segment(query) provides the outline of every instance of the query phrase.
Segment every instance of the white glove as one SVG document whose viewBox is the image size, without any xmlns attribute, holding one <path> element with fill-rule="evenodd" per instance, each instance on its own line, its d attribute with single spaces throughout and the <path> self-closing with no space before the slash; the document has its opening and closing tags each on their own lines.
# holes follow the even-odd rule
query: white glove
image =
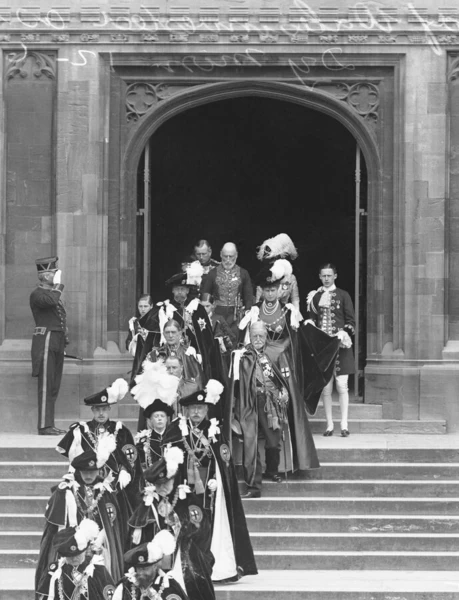
<svg viewBox="0 0 459 600">
<path fill-rule="evenodd" d="M 217 490 L 218 484 L 216 480 L 214 479 L 210 479 L 207 484 L 207 486 L 211 492 L 215 492 Z"/>
<path fill-rule="evenodd" d="M 53 283 L 54 285 L 58 285 L 61 284 L 61 280 L 62 272 L 61 270 L 57 270 L 54 274 L 53 279 Z"/>
<path fill-rule="evenodd" d="M 131 317 L 131 319 L 129 319 L 129 330 L 132 332 L 134 332 L 134 324 L 137 319 L 135 318 L 137 317 Z"/>
<path fill-rule="evenodd" d="M 118 482 L 120 489 L 124 489 L 131 481 L 131 475 L 124 469 L 122 469 L 119 474 L 118 481 Z"/>
</svg>

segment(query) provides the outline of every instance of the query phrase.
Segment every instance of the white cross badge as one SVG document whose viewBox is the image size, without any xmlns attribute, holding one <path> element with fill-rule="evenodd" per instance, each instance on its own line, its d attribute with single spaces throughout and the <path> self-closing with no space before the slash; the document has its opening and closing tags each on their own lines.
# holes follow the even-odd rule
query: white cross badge
<svg viewBox="0 0 459 600">
<path fill-rule="evenodd" d="M 285 367 L 283 367 L 282 369 L 281 367 L 281 372 L 284 378 L 288 379 L 290 376 L 290 372 L 289 368 Z"/>
</svg>

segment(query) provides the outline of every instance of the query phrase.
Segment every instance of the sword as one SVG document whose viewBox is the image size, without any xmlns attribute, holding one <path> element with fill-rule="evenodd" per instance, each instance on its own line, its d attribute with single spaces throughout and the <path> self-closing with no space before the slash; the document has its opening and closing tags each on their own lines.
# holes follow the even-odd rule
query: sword
<svg viewBox="0 0 459 600">
<path fill-rule="evenodd" d="M 287 461 L 286 452 L 285 433 L 285 425 L 284 423 L 282 430 L 282 436 L 284 455 L 284 473 L 286 485 L 288 483 L 287 474 Z"/>
<path fill-rule="evenodd" d="M 84 359 L 76 355 L 71 355 L 64 352 L 64 358 L 73 359 L 81 361 Z"/>
</svg>

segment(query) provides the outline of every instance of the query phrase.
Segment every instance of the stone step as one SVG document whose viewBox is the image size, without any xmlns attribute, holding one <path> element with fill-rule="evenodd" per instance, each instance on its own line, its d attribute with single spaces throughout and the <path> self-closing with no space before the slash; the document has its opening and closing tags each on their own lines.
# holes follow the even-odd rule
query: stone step
<svg viewBox="0 0 459 600">
<path fill-rule="evenodd" d="M 420 421 L 416 420 L 373 419 L 372 419 L 349 419 L 349 431 L 354 434 L 446 434 L 446 421 L 433 419 Z M 320 434 L 326 429 L 325 421 L 311 417 L 310 422 L 312 432 Z M 137 430 L 137 417 L 123 419 L 123 423 L 135 434 Z M 79 419 L 56 419 L 56 426 L 62 429 L 68 429 L 70 425 Z M 335 424 L 336 435 L 339 436 L 339 424 Z"/>
<path fill-rule="evenodd" d="M 351 437 L 344 439 L 337 435 L 331 438 L 325 438 L 317 433 L 315 439 L 320 460 L 324 462 L 376 462 L 380 463 L 397 462 L 422 463 L 441 463 L 454 462 L 459 463 L 459 448 L 397 448 L 384 446 L 375 448 L 364 445 L 359 447 L 353 444 L 360 444 L 362 436 Z M 1 461 L 6 462 L 34 463 L 43 462 L 66 462 L 65 458 L 54 449 L 59 439 L 57 435 L 52 447 L 42 448 L 7 447 L 1 449 Z M 408 441 L 415 441 L 421 438 L 409 436 Z M 328 447 L 323 447 L 324 443 L 328 443 Z"/>
<path fill-rule="evenodd" d="M 289 478 L 286 483 L 284 477 L 281 483 L 275 483 L 264 481 L 262 490 L 263 496 L 303 496 L 308 497 L 312 496 L 329 497 L 337 496 L 360 497 L 401 497 L 405 498 L 430 497 L 459 497 L 459 482 L 452 480 L 439 481 L 391 480 L 326 480 L 314 479 L 305 481 Z M 3 481 L 3 493 L 7 495 L 6 489 L 15 489 Z M 36 486 L 37 493 L 43 488 Z"/>
<path fill-rule="evenodd" d="M 337 514 L 350 515 L 370 514 L 377 515 L 395 514 L 399 513 L 413 515 L 437 515 L 454 516 L 459 515 L 459 498 L 453 498 L 361 498 L 341 496 L 335 497 L 293 497 L 287 496 L 265 497 L 257 499 L 243 500 L 245 511 L 254 514 L 300 515 L 304 514 L 313 515 L 333 515 Z M 43 514 L 50 496 L 26 496 L 0 496 L 0 514 L 6 514 L 10 513 Z"/>
<path fill-rule="evenodd" d="M 397 552 L 417 552 L 421 551 L 438 552 L 445 552 L 456 551 L 459 545 L 459 534 L 414 534 L 404 533 L 400 534 L 368 533 L 363 534 L 337 533 L 327 533 L 313 534 L 292 532 L 275 534 L 264 532 L 250 534 L 254 550 L 269 551 L 294 551 L 298 550 L 309 551 L 315 550 L 322 551 L 354 551 L 365 552 L 374 551 Z M 38 549 L 43 532 L 37 531 L 0 531 L 0 550 L 21 550 L 26 551 Z"/>
<path fill-rule="evenodd" d="M 459 480 L 459 463 L 424 463 L 344 462 L 329 462 L 321 461 L 321 469 L 315 469 L 295 474 L 292 479 L 306 480 L 366 480 L 370 479 L 391 480 Z M 57 461 L 24 462 L 14 461 L 8 461 L 0 462 L 0 479 L 61 479 L 68 469 L 68 463 L 66 459 L 57 457 Z"/>
<path fill-rule="evenodd" d="M 428 498 L 444 498 L 459 497 L 459 482 L 452 480 L 439 480 L 434 483 L 427 480 L 371 480 L 322 480 L 318 479 L 300 480 L 288 477 L 286 484 L 284 477 L 281 483 L 263 482 L 263 495 L 268 497 L 299 496 L 308 497 L 312 496 L 329 497 L 343 496 L 354 497 L 394 497 L 415 498 L 419 497 Z M 51 488 L 57 485 L 62 479 L 27 479 L 6 478 L 0 480 L 0 489 L 3 496 L 22 496 L 26 495 L 39 496 L 50 496 Z M 245 491 L 245 484 L 241 484 L 241 493 Z"/>
<path fill-rule="evenodd" d="M 255 551 L 255 558 L 259 569 L 263 570 L 322 569 L 340 570 L 355 569 L 357 565 L 361 570 L 423 570 L 448 571 L 457 568 L 457 563 L 459 559 L 459 552 L 455 551 L 447 552 L 386 552 L 314 551 Z"/>
<path fill-rule="evenodd" d="M 313 534 L 293 532 L 289 533 L 274 533 L 260 532 L 251 534 L 251 539 L 254 550 L 267 551 L 309 551 L 373 552 L 453 552 L 459 549 L 459 534 L 415 534 L 403 533 L 399 534 L 369 533 L 352 534 L 348 533 L 325 533 Z M 29 544 L 21 546 L 23 548 L 34 547 Z M 20 535 L 16 543 L 20 544 Z M 5 545 L 7 542 L 7 536 L 5 536 Z M 0 544 L 2 539 L 0 534 Z"/>
<path fill-rule="evenodd" d="M 455 571 L 405 571 L 374 570 L 370 571 L 354 570 L 339 571 L 309 570 L 284 571 L 278 570 L 261 570 L 258 575 L 245 577 L 236 583 L 216 586 L 216 600 L 457 600 L 459 588 L 459 573 Z M 0 569 L 0 600 L 33 600 L 33 584 L 34 572 L 32 568 L 24 569 Z"/>
<path fill-rule="evenodd" d="M 313 515 L 333 515 L 337 514 L 350 515 L 358 515 L 362 514 L 371 515 L 403 514 L 416 515 L 439 515 L 452 516 L 459 515 L 459 498 L 370 498 L 336 497 L 264 497 L 257 499 L 243 500 L 244 510 L 253 514 L 300 515 L 304 514 Z M 7 512 L 3 507 L 10 506 L 13 511 L 15 501 L 8 502 L 0 497 L 0 505 L 2 512 Z M 40 505 L 37 500 L 36 506 Z"/>
<path fill-rule="evenodd" d="M 0 531 L 43 531 L 45 524 L 45 520 L 42 512 L 41 514 L 9 513 L 0 513 Z"/>
<path fill-rule="evenodd" d="M 283 551 L 277 549 L 264 551 L 258 550 L 254 552 L 258 568 L 262 570 L 286 570 L 307 569 L 343 570 L 355 568 L 358 564 L 360 569 L 367 569 L 376 570 L 380 569 L 401 570 L 453 570 L 457 565 L 459 558 L 459 552 L 455 551 L 445 552 L 397 552 L 375 551 L 306 551 L 299 550 Z M 39 550 L 15 550 L 0 550 L 0 568 L 15 568 L 36 567 Z"/>
<path fill-rule="evenodd" d="M 252 512 L 250 506 L 246 506 L 245 513 L 250 533 L 264 532 L 275 533 L 295 532 L 300 533 L 390 533 L 394 534 L 411 533 L 428 533 L 437 534 L 450 533 L 459 534 L 459 517 L 441 514 L 433 515 L 411 515 L 407 514 L 395 515 L 370 515 L 364 514 L 349 515 L 323 514 L 319 515 L 297 514 L 261 514 Z"/>
<path fill-rule="evenodd" d="M 350 403 L 349 408 L 349 414 L 352 419 L 382 419 L 382 405 L 358 403 Z M 122 420 L 131 419 L 137 419 L 139 414 L 139 407 L 137 403 L 133 402 L 124 402 L 117 405 L 117 418 Z M 92 415 L 88 416 L 88 410 L 84 405 L 80 405 L 79 413 L 78 420 L 85 420 L 91 418 Z M 315 415 L 308 418 L 312 419 L 316 419 L 325 420 L 325 414 L 323 406 L 319 406 Z M 339 403 L 333 403 L 333 413 L 339 420 Z"/>
</svg>

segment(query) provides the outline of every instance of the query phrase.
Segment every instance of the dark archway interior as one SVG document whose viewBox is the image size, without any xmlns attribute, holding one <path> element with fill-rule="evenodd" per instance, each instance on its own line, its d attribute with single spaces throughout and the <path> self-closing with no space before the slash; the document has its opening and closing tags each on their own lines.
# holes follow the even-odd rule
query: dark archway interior
<svg viewBox="0 0 459 600">
<path fill-rule="evenodd" d="M 339 274 L 338 284 L 354 296 L 355 226 L 355 167 L 356 141 L 347 129 L 331 117 L 289 102 L 255 97 L 245 97 L 215 102 L 188 110 L 170 119 L 157 130 L 151 139 L 152 264 L 151 273 L 151 292 L 155 301 L 168 297 L 163 281 L 178 270 L 182 257 L 191 253 L 196 239 L 205 238 L 210 241 L 217 259 L 222 243 L 233 240 L 239 247 L 239 263 L 254 276 L 260 268 L 255 256 L 257 246 L 265 239 L 284 231 L 289 234 L 299 250 L 299 257 L 292 265 L 299 281 L 302 303 L 309 290 L 321 284 L 317 276 L 319 263 L 330 261 L 337 265 Z M 366 181 L 365 166 L 362 158 L 362 208 L 366 209 Z M 139 207 L 143 206 L 142 184 L 143 172 L 142 158 L 139 168 Z M 139 293 L 142 271 L 139 267 Z"/>
</svg>

